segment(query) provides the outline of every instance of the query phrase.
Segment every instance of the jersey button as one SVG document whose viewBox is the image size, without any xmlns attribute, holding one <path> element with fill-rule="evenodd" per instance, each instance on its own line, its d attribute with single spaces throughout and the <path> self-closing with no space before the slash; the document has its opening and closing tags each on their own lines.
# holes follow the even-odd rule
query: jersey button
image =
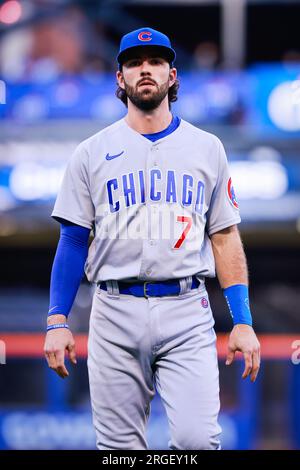
<svg viewBox="0 0 300 470">
<path fill-rule="evenodd" d="M 155 240 L 150 240 L 150 245 L 153 245 L 151 246 L 155 245 L 156 241 L 155 243 Z"/>
</svg>

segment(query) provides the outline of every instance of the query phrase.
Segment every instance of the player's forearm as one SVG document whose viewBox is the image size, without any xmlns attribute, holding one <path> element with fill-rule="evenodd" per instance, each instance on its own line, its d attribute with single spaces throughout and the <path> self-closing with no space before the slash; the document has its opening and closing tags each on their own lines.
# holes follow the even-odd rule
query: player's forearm
<svg viewBox="0 0 300 470">
<path fill-rule="evenodd" d="M 223 289 L 233 285 L 240 284 L 248 285 L 248 272 L 246 258 L 239 232 L 236 226 L 232 226 L 216 233 L 211 236 L 212 247 L 215 260 L 216 271 L 220 284 Z"/>
<path fill-rule="evenodd" d="M 75 225 L 66 225 L 62 224 L 61 234 L 53 264 L 51 275 L 50 290 L 50 303 L 48 315 L 48 321 L 50 317 L 57 316 L 59 321 L 56 323 L 65 322 L 73 303 L 84 273 L 84 265 L 87 257 L 88 249 L 88 242 L 89 230 Z M 51 323 L 55 321 L 51 319 Z"/>
</svg>

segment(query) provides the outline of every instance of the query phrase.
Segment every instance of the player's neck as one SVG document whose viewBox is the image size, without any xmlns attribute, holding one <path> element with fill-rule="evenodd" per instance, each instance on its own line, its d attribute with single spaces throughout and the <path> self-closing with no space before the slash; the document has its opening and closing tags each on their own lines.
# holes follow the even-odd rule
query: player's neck
<svg viewBox="0 0 300 470">
<path fill-rule="evenodd" d="M 142 134 L 147 134 L 159 132 L 167 128 L 172 120 L 172 116 L 167 103 L 167 107 L 163 106 L 164 102 L 156 109 L 152 111 L 143 111 L 137 108 L 129 102 L 128 107 L 128 112 L 125 118 L 126 121 L 129 126 L 136 131 Z"/>
</svg>

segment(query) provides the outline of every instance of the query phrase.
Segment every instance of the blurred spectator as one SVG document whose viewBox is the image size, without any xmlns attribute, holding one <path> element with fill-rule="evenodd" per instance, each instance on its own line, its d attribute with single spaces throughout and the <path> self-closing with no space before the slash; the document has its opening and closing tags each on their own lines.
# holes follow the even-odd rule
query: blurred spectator
<svg viewBox="0 0 300 470">
<path fill-rule="evenodd" d="M 282 54 L 281 61 L 283 66 L 287 72 L 295 70 L 295 66 L 299 66 L 300 64 L 300 50 L 296 49 L 288 49 Z"/>
<path fill-rule="evenodd" d="M 219 49 L 218 45 L 214 42 L 210 41 L 203 41 L 197 45 L 194 51 L 193 58 L 193 68 L 202 71 L 211 71 L 217 68 L 219 64 L 220 58 Z"/>
<path fill-rule="evenodd" d="M 4 79 L 13 81 L 25 77 L 25 71 L 29 54 L 32 46 L 32 34 L 30 29 L 25 27 L 11 30 L 7 32 L 2 38 L 0 44 L 0 74 Z"/>
<path fill-rule="evenodd" d="M 294 49 L 290 49 L 286 51 L 285 51 L 282 57 L 282 62 L 284 63 L 288 63 L 293 62 L 300 63 L 300 50 Z"/>
<path fill-rule="evenodd" d="M 84 64 L 84 46 L 81 31 L 84 27 L 85 18 L 77 9 L 55 20 L 47 21 L 47 20 L 35 26 L 32 31 L 33 37 L 33 44 L 29 60 L 28 67 L 30 75 L 39 75 L 45 69 L 47 70 L 50 64 L 52 64 L 52 68 L 58 72 L 76 73 L 81 71 Z"/>
<path fill-rule="evenodd" d="M 54 79 L 63 74 L 75 74 L 87 71 L 102 72 L 106 70 L 107 66 L 101 56 L 101 39 L 96 33 L 92 25 L 84 13 L 77 7 L 72 7 L 55 16 L 36 21 L 33 25 L 8 32 L 4 37 L 0 45 L 0 67 L 2 76 L 7 79 L 20 80 L 24 79 L 45 80 Z"/>
</svg>

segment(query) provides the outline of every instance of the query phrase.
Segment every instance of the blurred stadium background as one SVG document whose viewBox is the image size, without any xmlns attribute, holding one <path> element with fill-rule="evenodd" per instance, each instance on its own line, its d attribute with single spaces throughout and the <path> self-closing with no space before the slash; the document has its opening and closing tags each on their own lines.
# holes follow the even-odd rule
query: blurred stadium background
<svg viewBox="0 0 300 470">
<path fill-rule="evenodd" d="M 173 105 L 174 112 L 196 125 L 219 136 L 226 147 L 243 221 L 240 226 L 249 263 L 252 307 L 256 330 L 261 337 L 263 360 L 259 378 L 255 384 L 241 380 L 243 362 L 239 360 L 229 368 L 225 368 L 226 334 L 231 330 L 231 320 L 217 281 L 209 280 L 207 284 L 214 311 L 219 341 L 223 442 L 224 449 L 300 449 L 300 362 L 298 353 L 300 346 L 300 79 L 300 1 L 226 0 L 110 0 L 104 1 L 40 0 L 0 1 L 0 349 L 0 449 L 81 449 L 96 448 L 91 420 L 86 363 L 86 338 L 93 287 L 83 280 L 70 317 L 70 322 L 77 337 L 79 362 L 68 380 L 62 381 L 47 367 L 42 350 L 47 312 L 50 272 L 58 238 L 58 225 L 49 217 L 67 160 L 77 143 L 125 114 L 125 107 L 115 97 L 115 59 L 120 38 L 126 32 L 144 26 L 151 26 L 170 35 L 178 55 L 177 65 L 181 85 L 178 102 Z M 148 430 L 148 440 L 150 449 L 167 449 L 168 431 L 165 414 L 158 395 L 155 396 Z"/>
</svg>

